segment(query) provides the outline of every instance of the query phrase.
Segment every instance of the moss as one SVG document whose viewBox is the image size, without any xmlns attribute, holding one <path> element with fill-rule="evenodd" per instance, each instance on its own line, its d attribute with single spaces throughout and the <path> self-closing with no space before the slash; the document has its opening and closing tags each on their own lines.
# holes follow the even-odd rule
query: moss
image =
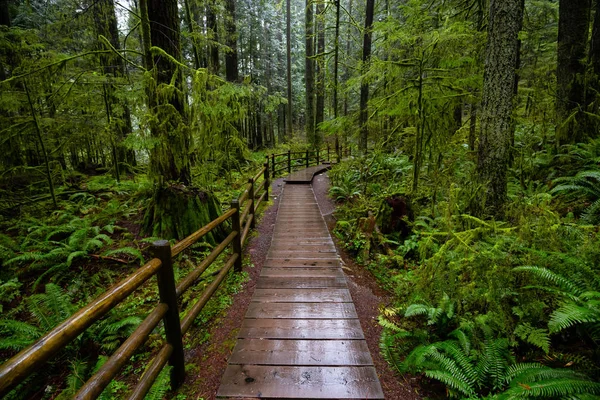
<svg viewBox="0 0 600 400">
<path fill-rule="evenodd" d="M 209 192 L 205 192 L 200 189 L 177 184 L 157 188 L 147 207 L 143 223 L 143 231 L 149 235 L 166 239 L 182 239 L 214 220 L 222 214 L 221 207 L 215 195 Z M 209 243 L 214 244 L 225 237 L 226 227 L 220 226 L 205 236 L 203 240 Z"/>
</svg>

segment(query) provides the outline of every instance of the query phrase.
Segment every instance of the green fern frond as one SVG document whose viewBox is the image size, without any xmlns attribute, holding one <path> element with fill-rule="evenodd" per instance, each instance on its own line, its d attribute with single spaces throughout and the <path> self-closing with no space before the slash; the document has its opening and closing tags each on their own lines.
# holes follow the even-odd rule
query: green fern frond
<svg viewBox="0 0 600 400">
<path fill-rule="evenodd" d="M 404 331 L 404 329 L 403 329 L 393 322 L 381 315 L 378 316 L 378 321 L 381 326 L 385 328 L 393 331 L 398 332 Z"/>
<path fill-rule="evenodd" d="M 55 284 L 46 284 L 46 293 L 31 296 L 28 300 L 29 310 L 35 317 L 38 321 L 43 331 L 48 331 L 69 317 L 75 311 L 75 307 L 71 303 L 68 294 Z"/>
<path fill-rule="evenodd" d="M 526 397 L 549 398 L 564 398 L 569 396 L 573 396 L 581 394 L 600 394 L 600 383 L 594 382 L 589 380 L 570 378 L 563 379 L 551 379 L 546 381 L 530 382 L 518 382 L 517 385 L 508 390 L 503 394 L 503 398 L 512 399 L 521 399 Z"/>
<path fill-rule="evenodd" d="M 133 257 L 139 259 L 141 263 L 144 263 L 144 259 L 142 254 L 141 251 L 135 248 L 131 247 L 122 247 L 120 248 L 106 251 L 101 255 L 107 256 L 111 256 L 120 254 L 121 255 L 128 255 Z"/>
<path fill-rule="evenodd" d="M 559 274 L 554 273 L 546 268 L 534 266 L 521 266 L 513 269 L 513 271 L 522 272 L 527 272 L 533 275 L 538 278 L 546 281 L 555 285 L 559 287 L 565 291 L 574 295 L 578 295 L 585 291 L 585 288 L 580 287 L 570 280 Z"/>
<path fill-rule="evenodd" d="M 463 351 L 467 356 L 470 354 L 471 350 L 471 341 L 464 331 L 460 329 L 457 329 L 451 332 L 450 332 L 449 336 L 456 338 L 456 339 L 460 345 Z"/>
<path fill-rule="evenodd" d="M 551 368 L 538 363 L 517 363 L 512 365 L 508 368 L 504 377 L 505 382 L 508 383 L 512 381 L 515 377 L 523 375 L 542 370 L 546 370 Z"/>
<path fill-rule="evenodd" d="M 13 320 L 0 320 L 0 349 L 5 350 L 12 350 L 19 351 L 33 343 L 36 339 L 40 337 L 42 333 L 39 328 L 36 327 L 25 322 Z"/>
<path fill-rule="evenodd" d="M 570 302 L 565 304 L 564 304 L 552 313 L 548 325 L 549 329 L 551 333 L 556 333 L 577 324 L 587 323 L 600 324 L 600 308 L 595 309 Z"/>
<path fill-rule="evenodd" d="M 114 334 L 123 329 L 124 328 L 128 328 L 133 330 L 142 323 L 142 319 L 137 316 L 130 316 L 125 318 L 124 318 L 108 324 L 104 326 L 103 331 L 106 334 Z"/>
<path fill-rule="evenodd" d="M 452 372 L 457 377 L 465 378 L 469 385 L 473 387 L 480 379 L 480 378 L 471 358 L 467 355 L 459 345 L 453 341 L 445 341 L 437 344 L 437 347 L 449 356 L 459 368 L 459 371 L 444 367 L 445 371 Z"/>
<path fill-rule="evenodd" d="M 402 367 L 402 363 L 400 355 L 398 349 L 396 337 L 392 334 L 390 334 L 386 329 L 382 333 L 379 344 L 381 354 L 385 361 L 397 371 L 400 373 L 404 373 L 405 372 Z"/>
<path fill-rule="evenodd" d="M 481 356 L 477 365 L 478 374 L 481 376 L 488 376 L 491 380 L 492 388 L 499 388 L 501 385 L 505 375 L 505 373 L 511 363 L 510 357 L 510 353 L 508 349 L 508 341 L 502 338 L 500 339 L 485 339 Z"/>
<path fill-rule="evenodd" d="M 453 389 L 457 390 L 463 394 L 468 397 L 477 397 L 475 390 L 469 385 L 465 382 L 449 373 L 449 372 L 437 370 L 425 370 L 425 375 L 430 378 L 435 379 L 443 383 L 447 386 Z"/>
<path fill-rule="evenodd" d="M 430 311 L 431 307 L 423 304 L 412 304 L 407 307 L 407 308 L 403 316 L 407 318 L 412 317 L 418 315 L 428 315 Z"/>
<path fill-rule="evenodd" d="M 73 260 L 77 259 L 78 258 L 86 257 L 88 255 L 87 251 L 73 251 L 75 252 L 71 252 L 68 256 L 66 262 L 67 267 L 70 267 L 72 264 Z"/>
<path fill-rule="evenodd" d="M 518 337 L 526 342 L 531 344 L 542 349 L 548 355 L 550 344 L 550 338 L 546 329 L 536 328 L 532 326 L 528 323 L 524 323 L 519 325 L 515 329 L 514 334 Z"/>
<path fill-rule="evenodd" d="M 32 262 L 39 261 L 44 259 L 44 254 L 40 252 L 34 251 L 32 252 L 28 252 L 20 255 L 16 257 L 10 259 L 5 262 L 4 265 L 9 265 L 22 262 Z"/>
<path fill-rule="evenodd" d="M 145 400 L 162 400 L 166 393 L 170 390 L 171 386 L 170 381 L 170 372 L 172 367 L 166 366 L 160 373 L 145 398 Z"/>
</svg>

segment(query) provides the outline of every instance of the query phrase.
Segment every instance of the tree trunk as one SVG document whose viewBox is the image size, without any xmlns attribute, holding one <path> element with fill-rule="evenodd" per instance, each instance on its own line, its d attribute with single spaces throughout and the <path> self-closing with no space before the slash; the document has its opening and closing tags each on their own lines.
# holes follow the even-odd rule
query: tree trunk
<svg viewBox="0 0 600 400">
<path fill-rule="evenodd" d="M 209 71 L 213 74 L 218 75 L 219 69 L 219 59 L 218 36 L 218 31 L 217 20 L 215 12 L 215 4 L 214 0 L 209 0 L 206 5 L 207 30 L 207 34 L 209 41 Z"/>
<path fill-rule="evenodd" d="M 287 66 L 287 101 L 288 101 L 286 109 L 287 114 L 286 119 L 286 136 L 288 140 L 292 138 L 292 85 L 291 62 L 291 0 L 287 0 L 286 5 L 286 44 Z"/>
<path fill-rule="evenodd" d="M 594 114 L 599 114 L 600 110 L 600 37 L 600 1 L 597 0 L 595 6 L 595 11 L 589 57 L 592 70 L 592 74 L 586 96 L 586 102 L 588 106 L 588 111 Z M 598 122 L 594 120 L 590 119 L 590 133 L 596 137 L 598 134 Z"/>
<path fill-rule="evenodd" d="M 346 42 L 346 57 L 349 58 L 351 51 L 351 26 L 352 16 L 353 0 L 349 0 L 348 9 L 348 13 L 347 30 L 346 35 L 347 33 Z M 348 116 L 348 92 L 346 89 L 344 96 L 344 103 L 343 107 L 344 111 L 344 116 Z M 350 67 L 347 59 L 343 79 L 346 83 L 350 77 Z"/>
<path fill-rule="evenodd" d="M 334 47 L 334 69 L 333 92 L 333 100 L 334 118 L 337 119 L 338 117 L 338 82 L 339 60 L 339 45 L 340 11 L 340 0 L 335 0 L 336 14 L 335 32 Z M 335 151 L 338 162 L 340 158 L 339 137 L 338 133 L 336 131 L 335 138 Z"/>
<path fill-rule="evenodd" d="M 191 41 L 190 39 L 193 54 L 194 56 L 194 65 L 196 69 L 201 69 L 201 63 L 196 40 L 194 34 L 194 17 L 188 0 L 184 0 L 185 14 L 186 23 L 191 36 Z"/>
<path fill-rule="evenodd" d="M 152 136 L 157 139 L 157 145 L 152 148 L 150 156 L 150 169 L 154 179 L 159 182 L 177 181 L 187 185 L 191 185 L 191 177 L 189 157 L 190 138 L 184 101 L 182 76 L 177 66 L 166 57 L 159 55 L 152 55 L 149 50 L 151 46 L 159 47 L 172 58 L 176 60 L 181 60 L 179 22 L 177 2 L 173 0 L 166 1 L 156 0 L 141 0 L 140 5 L 147 4 L 147 16 L 146 29 L 150 28 L 150 35 L 143 33 L 149 43 L 143 43 L 146 51 L 146 67 L 154 72 L 154 83 L 148 88 L 149 106 L 150 111 L 157 119 L 150 124 Z M 171 91 L 170 84 L 173 79 L 175 87 Z"/>
<path fill-rule="evenodd" d="M 374 0 L 367 0 L 366 5 L 365 30 L 363 36 L 362 72 L 363 76 L 361 80 L 360 101 L 360 132 L 359 149 L 362 154 L 366 154 L 367 150 L 368 128 L 368 110 L 369 86 L 364 76 L 368 72 L 371 53 L 372 31 L 374 8 Z"/>
<path fill-rule="evenodd" d="M 225 56 L 226 70 L 226 79 L 230 82 L 238 82 L 239 78 L 238 73 L 238 62 L 237 39 L 236 19 L 235 12 L 235 0 L 226 0 L 225 7 L 226 5 L 226 13 L 225 26 L 227 34 L 226 37 L 226 43 L 230 50 L 226 52 Z"/>
<path fill-rule="evenodd" d="M 148 105 L 149 111 L 152 115 L 150 126 L 151 133 L 156 142 L 150 153 L 150 172 L 156 188 L 154 194 L 147 207 L 143 223 L 144 231 L 156 237 L 181 239 L 222 214 L 213 195 L 191 187 L 190 154 L 191 135 L 189 130 L 183 91 L 183 75 L 176 64 L 169 59 L 181 60 L 178 6 L 176 0 L 140 0 L 140 11 L 142 19 L 143 45 L 146 68 L 152 72 L 153 79 L 147 85 Z M 170 56 L 149 53 L 151 46 L 158 47 Z M 172 372 L 172 388 L 181 382 L 175 379 Z"/>
<path fill-rule="evenodd" d="M 558 48 L 556 109 L 557 113 L 557 145 L 567 142 L 574 143 L 581 140 L 583 136 L 583 129 L 578 127 L 578 122 L 583 122 L 584 93 L 585 55 L 588 37 L 591 0 L 559 0 L 559 7 Z"/>
<path fill-rule="evenodd" d="M 316 23 L 317 40 L 316 65 L 316 101 L 315 124 L 315 146 L 319 147 L 322 141 L 322 134 L 320 124 L 324 121 L 325 101 L 325 6 L 324 2 L 320 2 L 317 4 Z"/>
<path fill-rule="evenodd" d="M 11 22 L 9 13 L 9 9 L 8 0 L 0 0 L 0 25 L 4 25 L 8 27 L 12 26 L 11 25 Z"/>
<path fill-rule="evenodd" d="M 306 134 L 308 142 L 314 145 L 316 140 L 315 140 L 314 101 L 315 97 L 314 90 L 314 36 L 313 23 L 314 25 L 313 8 L 312 0 L 306 0 L 306 13 L 305 18 L 306 38 L 305 73 L 306 101 Z"/>
<path fill-rule="evenodd" d="M 124 78 L 126 73 L 124 61 L 120 57 L 113 53 L 108 53 L 100 56 L 100 61 L 107 81 L 104 86 L 109 129 L 117 131 L 113 146 L 116 148 L 113 154 L 117 158 L 115 162 L 115 175 L 119 177 L 119 169 L 121 164 L 126 163 L 133 165 L 136 163 L 134 151 L 125 149 L 122 144 L 123 140 L 132 132 L 132 128 L 131 115 L 129 106 L 126 102 L 119 107 L 119 103 L 123 103 L 125 101 L 119 101 L 115 93 L 117 89 L 114 81 L 120 79 Z M 93 13 L 95 26 L 97 34 L 106 38 L 114 49 L 121 50 L 118 27 L 114 4 L 114 0 L 99 0 L 95 3 Z M 98 41 L 98 47 L 103 50 L 105 46 Z"/>
<path fill-rule="evenodd" d="M 522 25 L 523 11 L 521 0 L 491 0 L 488 33 L 481 114 L 481 128 L 478 159 L 478 169 L 479 179 L 487 188 L 486 200 L 485 204 L 489 212 L 495 215 L 501 215 L 507 192 L 507 174 L 510 158 L 510 150 L 514 127 L 512 120 L 514 89 L 518 48 L 518 35 Z"/>
</svg>

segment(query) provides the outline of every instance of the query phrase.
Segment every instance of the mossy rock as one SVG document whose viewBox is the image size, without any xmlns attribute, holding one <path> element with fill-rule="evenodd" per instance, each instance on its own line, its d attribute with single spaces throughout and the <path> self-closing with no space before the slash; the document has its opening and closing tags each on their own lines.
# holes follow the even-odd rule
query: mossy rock
<svg viewBox="0 0 600 400">
<path fill-rule="evenodd" d="M 143 221 L 143 230 L 145 234 L 164 239 L 174 239 L 181 240 L 222 215 L 222 210 L 219 202 L 215 195 L 193 187 L 189 187 L 179 184 L 173 184 L 157 188 L 149 202 Z M 222 224 L 201 239 L 213 245 L 219 242 L 225 237 L 228 230 L 228 224 Z"/>
</svg>

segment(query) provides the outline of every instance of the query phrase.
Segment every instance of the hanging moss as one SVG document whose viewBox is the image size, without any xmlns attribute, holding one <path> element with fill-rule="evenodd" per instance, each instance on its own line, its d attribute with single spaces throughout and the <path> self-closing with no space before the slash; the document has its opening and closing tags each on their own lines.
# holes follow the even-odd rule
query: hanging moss
<svg viewBox="0 0 600 400">
<path fill-rule="evenodd" d="M 182 239 L 204 226 L 222 214 L 221 206 L 215 195 L 209 192 L 205 192 L 197 188 L 189 187 L 179 184 L 173 184 L 160 187 L 156 189 L 147 208 L 143 223 L 143 230 L 148 235 L 165 239 Z M 213 244 L 220 242 L 224 238 L 227 229 L 220 226 L 204 237 L 203 241 Z"/>
</svg>

